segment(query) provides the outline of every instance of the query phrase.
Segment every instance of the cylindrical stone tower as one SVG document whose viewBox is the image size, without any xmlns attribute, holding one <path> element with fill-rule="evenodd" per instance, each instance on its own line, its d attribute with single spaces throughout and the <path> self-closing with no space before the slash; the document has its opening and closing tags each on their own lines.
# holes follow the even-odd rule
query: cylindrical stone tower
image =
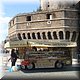
<svg viewBox="0 0 80 80">
<path fill-rule="evenodd" d="M 40 0 L 41 4 L 41 9 L 44 10 L 49 10 L 61 8 L 70 8 L 72 4 L 72 7 L 74 3 L 74 5 L 80 0 Z"/>
</svg>

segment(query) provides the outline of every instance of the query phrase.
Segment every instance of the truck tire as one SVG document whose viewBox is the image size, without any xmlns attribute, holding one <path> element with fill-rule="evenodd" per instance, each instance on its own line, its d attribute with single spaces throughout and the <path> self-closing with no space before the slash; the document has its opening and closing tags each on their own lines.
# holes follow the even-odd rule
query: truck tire
<svg viewBox="0 0 80 80">
<path fill-rule="evenodd" d="M 25 67 L 29 70 L 30 70 L 35 68 L 35 64 L 33 63 L 31 63 Z"/>
<path fill-rule="evenodd" d="M 55 66 L 55 68 L 59 69 L 63 68 L 64 65 L 63 65 L 62 61 L 56 61 Z"/>
<path fill-rule="evenodd" d="M 19 67 L 23 70 L 26 70 L 27 68 L 27 66 L 23 65 L 22 65 Z"/>
</svg>

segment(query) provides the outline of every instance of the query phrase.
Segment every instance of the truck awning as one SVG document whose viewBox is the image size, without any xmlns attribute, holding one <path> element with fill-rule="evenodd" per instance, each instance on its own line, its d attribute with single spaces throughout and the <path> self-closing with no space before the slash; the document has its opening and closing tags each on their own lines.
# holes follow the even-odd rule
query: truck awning
<svg viewBox="0 0 80 80">
<path fill-rule="evenodd" d="M 47 41 L 41 41 L 35 40 L 37 41 L 33 40 L 22 40 L 20 41 L 10 41 L 6 43 L 4 47 L 7 48 L 12 48 L 25 47 L 34 47 L 32 46 L 39 47 L 76 47 L 77 45 L 77 43 L 75 42 L 60 42 L 54 41 L 56 42 L 52 41 L 47 40 L 49 41 L 45 40 Z"/>
</svg>

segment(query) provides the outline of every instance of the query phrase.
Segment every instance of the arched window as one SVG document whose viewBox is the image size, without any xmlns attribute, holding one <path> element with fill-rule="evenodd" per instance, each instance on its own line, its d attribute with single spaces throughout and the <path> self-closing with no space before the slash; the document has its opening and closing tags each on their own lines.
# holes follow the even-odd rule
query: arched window
<svg viewBox="0 0 80 80">
<path fill-rule="evenodd" d="M 78 40 L 78 43 L 80 43 L 80 32 L 79 32 L 77 40 Z"/>
<path fill-rule="evenodd" d="M 17 35 L 19 40 L 22 40 L 21 35 L 19 32 Z"/>
<path fill-rule="evenodd" d="M 32 33 L 32 38 L 35 39 L 36 39 L 35 33 Z"/>
<path fill-rule="evenodd" d="M 63 39 L 63 32 L 61 30 L 59 33 L 59 38 L 62 39 Z"/>
<path fill-rule="evenodd" d="M 47 35 L 48 35 L 48 39 L 52 39 L 51 32 L 48 32 Z"/>
<path fill-rule="evenodd" d="M 40 33 L 38 31 L 37 36 L 38 37 L 36 38 L 41 39 Z"/>
<path fill-rule="evenodd" d="M 78 34 L 77 44 L 77 48 L 80 49 L 80 31 Z"/>
<path fill-rule="evenodd" d="M 54 39 L 58 39 L 57 36 L 56 31 L 54 31 L 53 34 Z"/>
<path fill-rule="evenodd" d="M 44 31 L 42 34 L 43 39 L 46 39 L 46 36 Z"/>
<path fill-rule="evenodd" d="M 25 33 L 23 33 L 23 39 L 26 39 Z"/>
<path fill-rule="evenodd" d="M 65 37 L 68 41 L 70 37 L 70 32 L 68 31 L 66 31 Z"/>
<path fill-rule="evenodd" d="M 72 41 L 74 42 L 76 38 L 76 32 L 74 30 L 71 40 Z"/>
<path fill-rule="evenodd" d="M 28 40 L 29 39 L 31 39 L 30 33 L 27 33 Z"/>
</svg>

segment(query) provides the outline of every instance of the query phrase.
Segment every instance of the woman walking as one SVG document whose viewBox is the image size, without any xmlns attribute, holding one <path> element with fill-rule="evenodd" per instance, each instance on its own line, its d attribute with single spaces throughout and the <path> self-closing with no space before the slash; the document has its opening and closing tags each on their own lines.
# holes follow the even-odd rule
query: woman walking
<svg viewBox="0 0 80 80">
<path fill-rule="evenodd" d="M 12 49 L 11 54 L 11 63 L 12 61 L 11 68 L 13 65 L 14 67 L 17 59 L 17 54 L 15 53 L 15 49 Z"/>
</svg>

